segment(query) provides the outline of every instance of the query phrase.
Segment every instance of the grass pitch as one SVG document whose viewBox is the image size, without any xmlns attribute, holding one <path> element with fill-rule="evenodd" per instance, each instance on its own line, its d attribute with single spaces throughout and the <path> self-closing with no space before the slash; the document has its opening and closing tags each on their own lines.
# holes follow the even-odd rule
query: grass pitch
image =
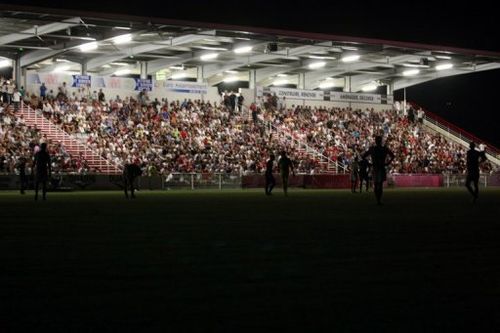
<svg viewBox="0 0 500 333">
<path fill-rule="evenodd" d="M 35 202 L 31 192 L 24 196 L 11 192 L 0 192 L 0 331 L 105 332 L 144 331 L 202 332 L 281 331 L 313 332 L 327 330 L 331 332 L 452 332 L 463 331 L 494 332 L 500 325 L 500 189 L 482 190 L 478 202 L 473 205 L 465 189 L 425 189 L 385 190 L 383 207 L 376 206 L 373 193 L 353 194 L 347 191 L 292 190 L 286 199 L 278 189 L 271 198 L 264 195 L 263 190 L 138 192 L 136 200 L 125 200 L 121 192 L 48 193 L 48 201 Z"/>
</svg>

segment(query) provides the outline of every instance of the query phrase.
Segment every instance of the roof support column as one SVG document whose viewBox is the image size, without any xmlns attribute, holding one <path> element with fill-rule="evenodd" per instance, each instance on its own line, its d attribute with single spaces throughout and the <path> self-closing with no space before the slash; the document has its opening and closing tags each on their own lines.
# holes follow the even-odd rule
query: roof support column
<svg viewBox="0 0 500 333">
<path fill-rule="evenodd" d="M 393 93 L 393 91 L 394 87 L 392 82 L 388 84 L 387 85 L 387 95 L 392 95 Z"/>
<path fill-rule="evenodd" d="M 253 69 L 249 71 L 249 88 L 252 89 L 256 89 L 257 82 L 256 79 L 257 72 L 256 74 L 256 69 Z"/>
<path fill-rule="evenodd" d="M 352 92 L 351 77 L 352 76 L 345 76 L 344 79 L 344 92 Z"/>
<path fill-rule="evenodd" d="M 81 64 L 81 75 L 87 75 L 87 62 L 85 59 Z"/>
<path fill-rule="evenodd" d="M 14 60 L 13 61 L 13 73 L 12 75 L 15 80 L 15 81 L 17 85 L 19 89 L 21 85 L 21 69 L 19 56 Z"/>
<path fill-rule="evenodd" d="M 197 82 L 200 83 L 204 82 L 204 66 L 197 66 Z"/>
<path fill-rule="evenodd" d="M 306 73 L 299 73 L 298 76 L 298 83 L 297 88 L 300 89 L 306 89 L 306 85 L 305 80 Z"/>
<path fill-rule="evenodd" d="M 140 78 L 143 79 L 147 79 L 147 62 L 143 61 L 142 61 L 139 63 L 140 67 Z"/>
</svg>

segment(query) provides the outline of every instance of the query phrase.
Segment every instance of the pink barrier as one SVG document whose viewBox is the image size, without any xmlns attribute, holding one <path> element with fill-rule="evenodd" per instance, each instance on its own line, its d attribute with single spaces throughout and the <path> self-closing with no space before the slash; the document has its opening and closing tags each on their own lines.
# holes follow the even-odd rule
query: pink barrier
<svg viewBox="0 0 500 333">
<path fill-rule="evenodd" d="M 346 174 L 340 174 L 336 175 L 301 175 L 289 178 L 289 187 L 300 187 L 312 189 L 346 189 L 350 188 L 350 175 Z M 402 174 L 400 175 L 392 175 L 388 177 L 388 182 L 385 183 L 385 186 L 403 187 L 442 187 L 444 182 L 443 175 L 437 174 Z M 265 178 L 263 174 L 261 174 L 242 176 L 242 188 L 263 188 L 265 185 Z M 275 175 L 276 183 L 277 188 L 281 186 L 281 179 L 280 175 Z"/>
<path fill-rule="evenodd" d="M 334 188 L 332 189 L 350 188 L 350 175 L 298 175 L 289 177 L 289 187 L 318 188 Z M 265 178 L 263 174 L 259 175 L 254 175 L 242 176 L 242 188 L 257 188 L 265 186 Z M 279 174 L 275 174 L 276 186 L 278 187 L 282 186 L 281 177 Z"/>
<path fill-rule="evenodd" d="M 495 174 L 488 176 L 487 183 L 488 186 L 500 186 L 500 174 Z"/>
<path fill-rule="evenodd" d="M 340 174 L 338 175 L 309 175 L 304 177 L 304 188 L 312 188 L 325 189 L 329 188 L 336 189 L 341 189 L 350 188 L 350 174 Z"/>
<path fill-rule="evenodd" d="M 261 187 L 264 188 L 265 184 L 265 178 L 264 174 L 256 174 L 252 175 L 242 176 L 242 188 L 257 188 Z M 308 176 L 300 175 L 294 176 L 290 175 L 289 180 L 289 187 L 304 187 L 304 177 Z M 281 176 L 278 174 L 274 174 L 277 188 L 278 187 L 282 186 Z"/>
<path fill-rule="evenodd" d="M 408 174 L 400 175 L 394 174 L 390 176 L 395 187 L 443 187 L 443 175 L 437 174 Z"/>
</svg>

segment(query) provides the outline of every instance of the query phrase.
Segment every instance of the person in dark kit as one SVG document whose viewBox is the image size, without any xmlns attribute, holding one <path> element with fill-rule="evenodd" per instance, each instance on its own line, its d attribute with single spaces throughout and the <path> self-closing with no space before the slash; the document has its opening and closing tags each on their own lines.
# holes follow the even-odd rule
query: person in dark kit
<svg viewBox="0 0 500 333">
<path fill-rule="evenodd" d="M 356 193 L 357 184 L 359 177 L 359 168 L 358 157 L 355 157 L 355 158 L 351 165 L 351 191 L 352 193 Z"/>
<path fill-rule="evenodd" d="M 359 163 L 359 175 L 360 193 L 362 192 L 363 182 L 365 182 L 365 186 L 366 192 L 368 192 L 370 180 L 369 182 L 369 172 L 370 166 L 369 162 L 365 159 L 361 159 Z"/>
<path fill-rule="evenodd" d="M 479 187 L 478 185 L 480 173 L 479 170 L 479 164 L 486 160 L 486 156 L 484 151 L 479 151 L 475 149 L 475 142 L 470 142 L 470 148 L 467 152 L 467 175 L 465 185 L 466 187 L 473 197 L 473 202 L 476 202 L 479 192 Z M 471 186 L 472 182 L 474 185 L 474 190 Z"/>
<path fill-rule="evenodd" d="M 295 175 L 294 169 L 292 161 L 288 158 L 285 151 L 281 151 L 281 157 L 278 163 L 282 179 L 283 185 L 283 189 L 285 196 L 288 196 L 288 187 L 289 171 L 291 170 L 294 177 Z"/>
<path fill-rule="evenodd" d="M 43 200 L 46 200 L 47 182 L 51 176 L 51 161 L 50 156 L 47 150 L 47 143 L 42 143 L 40 147 L 40 151 L 35 154 L 33 165 L 33 170 L 35 173 L 34 181 L 35 183 L 35 200 L 38 200 L 39 185 L 42 184 L 42 190 Z"/>
<path fill-rule="evenodd" d="M 233 91 L 229 97 L 230 103 L 230 109 L 232 113 L 235 111 L 236 105 L 236 101 L 237 97 Z"/>
<path fill-rule="evenodd" d="M 375 141 L 377 145 L 370 147 L 368 151 L 363 154 L 362 158 L 371 157 L 374 186 L 374 191 L 378 205 L 382 205 L 381 199 L 383 192 L 383 183 L 386 179 L 386 167 L 392 162 L 394 158 L 394 154 L 390 149 L 385 146 L 382 146 L 382 136 L 376 136 Z M 389 157 L 389 160 L 386 158 Z"/>
<path fill-rule="evenodd" d="M 239 112 L 242 112 L 243 102 L 244 102 L 244 98 L 242 94 L 240 94 L 237 99 L 238 109 Z"/>
<path fill-rule="evenodd" d="M 19 171 L 20 191 L 21 194 L 25 194 L 25 188 L 26 190 L 28 184 L 28 180 L 26 176 L 26 159 L 25 157 L 21 157 L 17 163 L 17 167 Z"/>
<path fill-rule="evenodd" d="M 272 191 L 276 183 L 273 174 L 273 168 L 274 164 L 275 156 L 274 154 L 271 154 L 269 159 L 266 164 L 265 181 L 266 179 L 265 188 L 265 194 L 268 195 L 272 195 Z"/>
<path fill-rule="evenodd" d="M 128 200 L 129 197 L 128 192 L 129 188 L 131 193 L 131 198 L 135 198 L 135 195 L 134 190 L 135 192 L 134 182 L 136 178 L 142 175 L 142 171 L 139 165 L 135 164 L 127 164 L 124 166 L 123 173 L 124 188 L 125 196 Z"/>
</svg>

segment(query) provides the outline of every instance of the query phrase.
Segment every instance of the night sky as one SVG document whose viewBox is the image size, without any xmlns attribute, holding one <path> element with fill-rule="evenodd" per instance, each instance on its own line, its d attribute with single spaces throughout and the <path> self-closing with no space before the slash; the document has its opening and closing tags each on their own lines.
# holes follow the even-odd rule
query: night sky
<svg viewBox="0 0 500 333">
<path fill-rule="evenodd" d="M 458 2 L 416 1 L 299 1 L 266 0 L 232 1 L 213 0 L 153 1 L 142 2 L 132 1 L 120 1 L 120 5 L 93 0 L 80 1 L 54 0 L 50 1 L 18 0 L 0 0 L 0 3 L 107 12 L 154 17 L 158 17 L 249 26 L 274 28 L 345 35 L 441 45 L 500 52 L 500 28 L 497 11 L 493 9 L 491 4 L 474 1 L 463 5 Z M 500 120 L 500 104 L 494 99 L 498 94 L 498 82 L 500 82 L 500 70 L 464 75 L 432 81 L 407 89 L 407 98 L 440 115 L 480 137 L 500 147 L 500 136 L 497 131 Z M 402 96 L 401 91 L 395 91 L 396 98 Z"/>
</svg>

